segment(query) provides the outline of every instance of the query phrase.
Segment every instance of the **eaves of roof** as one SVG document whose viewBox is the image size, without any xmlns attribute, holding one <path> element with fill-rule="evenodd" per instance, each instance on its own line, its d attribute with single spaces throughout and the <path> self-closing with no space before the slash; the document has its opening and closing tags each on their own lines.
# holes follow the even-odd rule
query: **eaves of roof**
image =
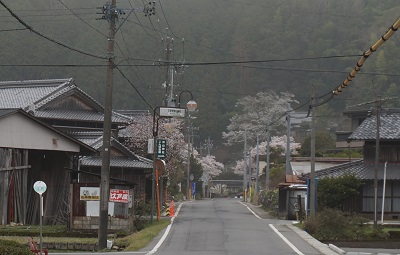
<svg viewBox="0 0 400 255">
<path fill-rule="evenodd" d="M 111 157 L 110 160 L 110 167 L 126 168 L 137 169 L 152 169 L 153 167 L 151 163 L 146 162 L 139 160 L 134 160 L 127 157 Z M 85 166 L 100 167 L 102 166 L 102 157 L 100 156 L 86 156 L 88 157 L 83 157 L 81 160 L 81 166 Z"/>
<path fill-rule="evenodd" d="M 92 111 L 76 110 L 51 109 L 46 109 L 42 110 L 39 110 L 35 112 L 35 117 L 50 119 L 67 120 L 83 121 L 94 122 L 103 122 L 104 120 L 104 115 L 101 113 Z M 112 115 L 112 123 L 115 124 L 127 124 L 127 121 L 119 116 Z"/>
<path fill-rule="evenodd" d="M 375 169 L 377 169 L 378 179 L 383 179 L 384 175 L 385 163 L 378 163 L 377 168 L 373 162 L 365 162 L 362 160 L 341 164 L 336 166 L 314 172 L 317 178 L 332 177 L 336 177 L 348 175 L 353 175 L 358 178 L 362 180 L 374 180 L 375 173 Z M 386 167 L 386 180 L 400 180 L 400 163 L 388 163 Z"/>
<path fill-rule="evenodd" d="M 33 116 L 21 109 L 1 109 L 0 112 L 0 118 L 3 118 L 10 115 L 18 113 L 23 115 L 28 118 L 49 129 L 70 140 L 80 145 L 81 149 L 83 149 L 84 154 L 90 155 L 93 154 L 97 154 L 98 152 L 97 150 L 92 147 L 73 137 L 68 135 L 53 127 L 39 120 Z"/>
<path fill-rule="evenodd" d="M 380 116 L 380 122 L 379 135 L 381 140 L 400 140 L 400 114 L 396 113 L 392 113 L 394 114 L 389 114 Z M 376 116 L 371 116 L 363 121 L 359 127 L 349 136 L 350 139 L 355 140 L 376 140 L 377 120 Z"/>
</svg>

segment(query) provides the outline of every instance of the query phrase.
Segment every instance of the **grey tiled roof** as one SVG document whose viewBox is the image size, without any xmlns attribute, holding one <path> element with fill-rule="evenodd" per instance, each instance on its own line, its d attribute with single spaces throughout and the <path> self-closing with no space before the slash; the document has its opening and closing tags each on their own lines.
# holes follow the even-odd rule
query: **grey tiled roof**
<svg viewBox="0 0 400 255">
<path fill-rule="evenodd" d="M 110 157 L 110 165 L 113 167 L 141 168 L 152 169 L 153 164 L 152 160 L 139 156 L 135 154 L 122 144 L 116 139 L 112 137 L 111 140 L 111 145 L 121 150 L 126 156 L 120 157 Z M 102 149 L 103 141 L 102 132 L 99 137 L 99 132 L 77 132 L 72 134 L 75 137 L 82 142 L 90 146 L 95 149 L 101 151 Z M 91 156 L 89 157 L 82 157 L 82 166 L 102 166 L 102 160 L 101 156 Z"/>
<path fill-rule="evenodd" d="M 131 168 L 152 169 L 152 164 L 150 163 L 139 160 L 133 160 L 129 158 L 123 157 L 111 157 L 110 160 L 110 166 L 112 167 Z M 96 156 L 92 157 L 83 157 L 81 161 L 81 165 L 84 166 L 92 166 L 101 167 L 102 165 L 102 157 L 100 156 Z"/>
<path fill-rule="evenodd" d="M 74 110 L 50 109 L 47 109 L 43 110 L 39 110 L 35 112 L 35 116 L 42 118 L 46 118 L 64 120 L 74 120 L 94 122 L 103 122 L 104 120 L 104 115 L 101 113 L 92 111 Z M 118 116 L 113 115 L 112 118 L 112 122 L 118 124 L 123 124 L 127 123 L 126 120 Z"/>
<path fill-rule="evenodd" d="M 362 160 L 341 164 L 340 165 L 328 168 L 315 172 L 316 178 L 331 177 L 335 177 L 347 175 L 353 175 L 363 180 L 374 180 L 375 163 L 371 162 L 366 163 Z M 387 173 L 386 180 L 400 180 L 400 163 L 388 163 L 386 169 Z M 378 163 L 378 179 L 383 179 L 384 173 L 384 163 Z"/>
<path fill-rule="evenodd" d="M 400 140 L 400 113 L 394 113 L 392 114 L 382 115 L 380 118 L 380 126 L 379 131 L 380 135 L 380 139 L 385 140 Z M 362 122 L 362 124 L 351 134 L 349 138 L 355 140 L 376 140 L 376 116 L 371 116 Z"/>
<path fill-rule="evenodd" d="M 66 93 L 75 89 L 90 100 L 101 109 L 104 108 L 98 102 L 76 86 L 72 77 L 67 79 L 59 79 L 37 80 L 13 81 L 6 81 L 0 82 L 0 108 L 26 108 L 30 105 L 35 105 L 35 108 L 38 109 L 58 97 Z"/>
<path fill-rule="evenodd" d="M 58 88 L 65 85 L 70 83 L 72 79 L 57 79 L 55 80 L 46 80 L 24 81 L 8 81 L 0 82 L 0 108 L 24 108 L 37 103 L 38 101 L 46 96 L 56 92 Z"/>
</svg>

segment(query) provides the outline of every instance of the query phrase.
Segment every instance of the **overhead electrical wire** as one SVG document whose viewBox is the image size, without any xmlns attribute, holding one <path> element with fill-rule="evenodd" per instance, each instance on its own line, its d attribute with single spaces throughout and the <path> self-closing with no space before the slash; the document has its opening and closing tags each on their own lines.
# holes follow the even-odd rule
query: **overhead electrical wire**
<svg viewBox="0 0 400 255">
<path fill-rule="evenodd" d="M 397 31 L 400 26 L 400 18 L 397 19 L 397 20 L 389 29 L 384 35 L 382 35 L 380 39 L 366 51 L 363 54 L 361 58 L 356 64 L 355 68 L 353 69 L 342 83 L 342 84 L 335 89 L 332 93 L 336 95 L 340 94 L 344 88 L 346 88 L 355 77 L 356 75 L 361 69 L 364 63 L 370 55 L 374 52 L 385 42 L 390 39 L 391 36 Z"/>
<path fill-rule="evenodd" d="M 163 7 L 161 3 L 161 0 L 159 0 L 159 4 L 164 18 L 168 27 L 168 28 L 171 32 L 171 34 L 175 37 L 177 36 L 174 34 L 172 29 L 166 17 Z"/>
<path fill-rule="evenodd" d="M 16 31 L 25 30 L 29 30 L 26 28 L 17 28 L 15 29 L 4 29 L 0 30 L 0 32 L 5 32 Z"/>
<path fill-rule="evenodd" d="M 145 98 L 138 89 L 129 79 L 118 67 L 115 67 L 123 77 L 124 79 L 128 81 L 128 82 L 135 90 L 141 98 L 145 103 L 147 105 L 151 108 L 150 109 L 154 110 L 154 108 Z"/>
<path fill-rule="evenodd" d="M 82 54 L 85 55 L 101 59 L 108 59 L 108 57 L 106 56 L 97 55 L 83 50 L 73 47 L 62 42 L 52 38 L 36 30 L 25 22 L 15 13 L 6 5 L 4 3 L 2 0 L 0 0 L 0 3 L 17 21 L 32 32 L 40 36 L 41 37 L 46 39 L 63 47 L 68 49 Z"/>
<path fill-rule="evenodd" d="M 108 36 L 96 28 L 94 27 L 83 19 L 76 13 L 65 4 L 61 1 L 63 0 L 58 0 L 61 4 L 75 16 L 84 23 L 98 33 L 102 35 L 107 38 Z"/>
</svg>

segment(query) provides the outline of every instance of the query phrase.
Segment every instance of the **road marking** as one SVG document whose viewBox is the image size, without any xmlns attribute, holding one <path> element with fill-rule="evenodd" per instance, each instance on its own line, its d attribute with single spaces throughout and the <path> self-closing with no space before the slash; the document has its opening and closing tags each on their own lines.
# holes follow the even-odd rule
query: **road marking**
<svg viewBox="0 0 400 255">
<path fill-rule="evenodd" d="M 181 203 L 178 208 L 176 212 L 174 217 L 171 218 L 171 223 L 168 225 L 166 230 L 161 238 L 152 250 L 147 253 L 146 254 L 146 255 L 150 255 L 155 253 L 160 247 L 165 240 L 168 235 L 174 221 L 174 220 L 177 216 L 178 215 L 181 208 L 183 204 L 184 203 Z"/>
<path fill-rule="evenodd" d="M 305 255 L 302 252 L 297 249 L 297 247 L 296 247 L 285 237 L 272 225 L 274 224 L 269 224 L 269 227 L 274 230 L 275 233 L 280 237 L 282 238 L 285 243 L 289 245 L 289 247 L 290 247 L 299 255 Z"/>
<path fill-rule="evenodd" d="M 239 202 L 239 203 L 245 206 L 246 208 L 247 206 L 247 208 L 253 215 L 259 219 L 263 219 L 258 215 L 250 208 L 245 204 L 240 201 Z"/>
</svg>

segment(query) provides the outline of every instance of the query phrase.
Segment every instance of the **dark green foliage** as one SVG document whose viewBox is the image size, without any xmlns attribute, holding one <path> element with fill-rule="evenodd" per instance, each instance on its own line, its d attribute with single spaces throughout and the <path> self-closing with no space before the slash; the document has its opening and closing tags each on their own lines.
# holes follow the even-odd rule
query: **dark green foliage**
<svg viewBox="0 0 400 255">
<path fill-rule="evenodd" d="M 277 211 L 279 200 L 278 202 L 279 196 L 278 189 L 275 189 L 267 191 L 264 190 L 259 193 L 258 199 L 258 203 L 260 204 L 272 214 L 276 214 L 273 216 L 277 216 Z"/>
<path fill-rule="evenodd" d="M 165 36 L 165 27 L 169 28 L 167 35 L 175 38 L 173 61 L 200 62 L 214 62 L 248 60 L 288 60 L 271 63 L 255 63 L 243 65 L 192 65 L 186 68 L 184 79 L 176 74 L 177 91 L 191 90 L 199 105 L 197 124 L 201 131 L 201 140 L 209 136 L 217 144 L 228 124 L 238 98 L 269 89 L 292 92 L 301 103 L 310 99 L 311 86 L 315 84 L 316 96 L 326 94 L 345 79 L 347 71 L 354 67 L 358 58 L 353 57 L 295 61 L 287 59 L 341 55 L 360 54 L 377 40 L 397 18 L 400 11 L 398 0 L 375 0 L 331 1 L 309 0 L 298 1 L 286 0 L 255 0 L 244 4 L 239 1 L 194 1 L 168 0 L 160 6 L 156 5 L 156 15 L 151 17 L 152 22 L 141 13 L 132 14 L 117 33 L 115 53 L 119 68 L 134 85 L 129 84 L 116 69 L 114 77 L 114 108 L 150 109 L 135 89 L 153 106 L 162 104 L 165 91 L 161 85 L 165 80 L 166 69 L 157 62 L 126 60 L 126 58 L 156 60 L 165 58 L 165 52 L 160 38 Z M 103 104 L 106 82 L 106 67 L 81 67 L 17 66 L 21 64 L 41 64 L 45 65 L 60 64 L 106 64 L 106 60 L 97 59 L 79 54 L 43 39 L 28 31 L 3 31 L 0 49 L 2 53 L 1 64 L 12 65 L 1 67 L 0 74 L 3 80 L 45 79 L 74 77 L 80 87 Z M 76 17 L 57 1 L 39 0 L 14 0 L 7 3 L 22 19 L 37 30 L 74 47 L 100 55 L 106 55 L 108 22 L 104 20 L 95 20 L 102 16 L 95 13 L 103 3 L 96 0 L 70 0 L 64 3 L 82 19 Z M 379 91 L 387 97 L 399 96 L 397 76 L 367 75 L 357 75 L 353 82 L 343 92 L 340 97 L 342 101 L 332 101 L 331 108 L 336 114 L 341 112 L 346 106 L 373 99 L 374 95 L 371 91 Z M 395 73 L 400 60 L 399 36 L 398 32 L 368 59 L 361 72 Z M 4 10 L 0 30 L 10 30 L 23 27 Z M 123 8 L 132 8 L 125 2 L 117 3 Z M 317 123 L 328 123 L 324 115 Z M 136 2 L 131 2 L 134 8 L 143 8 Z M 375 80 L 376 89 L 374 90 L 371 80 Z M 181 42 L 185 37 L 185 47 Z M 167 25 L 163 13 L 168 20 Z"/>
<path fill-rule="evenodd" d="M 365 230 L 371 227 L 365 224 L 370 220 L 357 215 L 348 215 L 343 212 L 337 210 L 331 209 L 325 209 L 317 214 L 314 221 L 309 220 L 305 221 L 305 230 L 319 240 L 358 240 L 369 239 L 373 237 L 368 231 Z"/>
<path fill-rule="evenodd" d="M 26 245 L 20 244 L 14 241 L 5 240 L 1 240 L 0 238 L 0 255 L 32 255 L 32 252 L 29 250 L 28 245 Z"/>
<path fill-rule="evenodd" d="M 334 138 L 333 138 L 331 134 L 327 132 L 317 132 L 315 136 L 315 153 L 317 157 L 321 157 L 325 154 L 327 149 L 333 149 L 336 147 Z M 311 154 L 311 136 L 307 136 L 301 145 L 300 153 L 302 157 L 303 156 L 309 157 Z"/>
<path fill-rule="evenodd" d="M 330 208 L 338 209 L 342 209 L 345 202 L 359 195 L 359 190 L 362 184 L 362 181 L 356 177 L 352 175 L 344 175 L 346 176 L 334 177 L 329 177 L 323 178 L 318 181 L 317 195 L 320 206 Z"/>
</svg>

